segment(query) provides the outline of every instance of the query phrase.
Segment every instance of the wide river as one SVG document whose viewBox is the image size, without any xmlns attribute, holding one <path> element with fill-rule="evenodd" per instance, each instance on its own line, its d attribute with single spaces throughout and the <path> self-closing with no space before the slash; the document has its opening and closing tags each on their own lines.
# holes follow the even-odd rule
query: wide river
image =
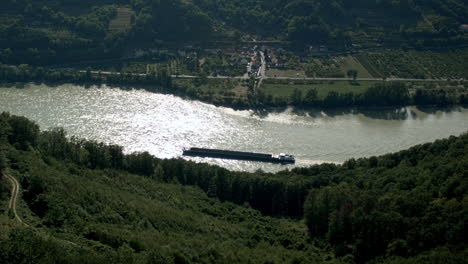
<svg viewBox="0 0 468 264">
<path fill-rule="evenodd" d="M 124 146 L 126 152 L 146 151 L 160 158 L 172 158 L 181 156 L 183 148 L 193 146 L 270 153 L 288 153 L 296 155 L 296 166 L 305 166 L 325 162 L 339 163 L 353 157 L 366 157 L 394 152 L 419 144 L 454 135 L 460 135 L 468 130 L 468 109 L 457 107 L 446 109 L 420 109 L 415 107 L 359 110 L 353 109 L 329 111 L 314 110 L 297 113 L 290 109 L 276 113 L 263 114 L 250 111 L 238 111 L 228 108 L 218 107 L 169 95 L 157 94 L 139 90 L 126 90 L 104 87 L 93 87 L 89 88 L 73 85 L 64 85 L 53 87 L 42 85 L 26 84 L 20 89 L 13 87 L 0 87 L 0 110 L 27 117 L 35 121 L 44 129 L 62 127 L 71 135 Z M 293 167 L 266 163 L 211 159 L 191 158 L 192 160 L 213 163 L 230 169 L 253 171 L 259 169 L 274 171 Z"/>
</svg>

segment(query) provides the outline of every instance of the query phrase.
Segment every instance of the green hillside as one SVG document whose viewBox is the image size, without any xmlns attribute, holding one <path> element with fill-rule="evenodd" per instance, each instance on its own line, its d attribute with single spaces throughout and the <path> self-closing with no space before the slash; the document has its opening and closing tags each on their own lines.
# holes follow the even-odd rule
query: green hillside
<svg viewBox="0 0 468 264">
<path fill-rule="evenodd" d="M 364 41 L 393 43 L 398 42 L 405 38 L 409 39 L 414 38 L 424 41 L 425 39 L 444 38 L 458 35 L 457 31 L 460 24 L 466 23 L 468 12 L 466 1 L 457 0 L 445 1 L 423 1 L 401 0 L 396 1 L 386 0 L 381 1 L 369 0 L 354 1 L 350 0 L 336 0 L 332 1 L 318 0 L 273 1 L 259 0 L 235 0 L 223 1 L 193 0 L 212 16 L 224 21 L 232 27 L 248 32 L 253 32 L 265 36 L 273 36 L 280 33 L 289 40 L 301 42 L 315 42 L 335 40 L 336 42 L 354 40 L 360 42 Z"/>
<path fill-rule="evenodd" d="M 317 0 L 274 1 L 266 0 L 225 0 L 221 1 L 195 0 L 114 0 L 85 1 L 65 0 L 5 0 L 0 8 L 0 61 L 9 64 L 57 64 L 79 60 L 100 60 L 120 57 L 129 49 L 137 47 L 182 46 L 191 43 L 210 43 L 218 41 L 239 41 L 243 35 L 252 34 L 257 38 L 292 42 L 293 47 L 301 47 L 308 44 L 323 43 L 340 49 L 355 47 L 445 47 L 466 44 L 467 34 L 460 29 L 460 25 L 467 23 L 468 9 L 466 1 L 460 0 L 441 1 L 384 0 L 380 1 L 370 0 L 353 1 L 349 0 L 337 0 L 333 1 Z"/>
<path fill-rule="evenodd" d="M 24 201 L 20 202 L 20 212 L 24 221 L 35 227 L 24 230 L 13 228 L 19 226 L 12 220 L 1 220 L 7 227 L 2 228 L 2 234 L 6 234 L 12 229 L 9 238 L 3 237 L 1 256 L 10 263 L 18 263 L 16 254 L 24 248 L 35 247 L 37 242 L 29 238 L 32 232 L 37 239 L 47 241 L 47 246 L 53 248 L 55 252 L 37 252 L 41 258 L 54 258 L 58 262 L 73 263 L 80 260 L 87 259 L 93 263 L 102 263 L 103 259 L 115 259 L 116 263 L 123 263 L 128 259 L 133 259 L 135 263 L 152 263 L 153 258 L 173 258 L 182 259 L 175 263 L 250 263 L 301 263 L 302 259 L 318 263 L 324 260 L 327 254 L 308 244 L 305 225 L 295 221 L 265 217 L 255 210 L 210 198 L 199 189 L 172 184 L 168 184 L 114 170 L 92 170 L 80 168 L 73 165 L 45 159 L 34 153 L 19 152 L 13 167 L 18 166 L 15 171 L 6 171 L 19 179 L 24 189 L 23 196 Z M 10 245 L 10 243 L 18 243 L 20 238 L 25 245 Z M 58 253 L 62 250 L 70 251 L 64 256 Z M 23 257 L 27 259 L 27 253 Z"/>
<path fill-rule="evenodd" d="M 59 141 L 46 147 L 48 134 L 38 135 L 37 126 L 23 118 L 12 117 L 2 114 L 0 118 L 0 131 L 2 146 L 0 159 L 7 169 L 3 171 L 19 180 L 22 190 L 17 208 L 20 218 L 31 227 L 25 227 L 12 218 L 12 211 L 7 210 L 10 184 L 6 179 L 0 183 L 0 258 L 3 263 L 224 263 L 339 263 L 332 254 L 309 243 L 304 222 L 290 219 L 264 216 L 246 204 L 240 205 L 210 197 L 199 188 L 181 185 L 175 178 L 168 183 L 163 181 L 160 166 L 151 172 L 152 177 L 130 174 L 124 170 L 89 168 L 94 167 L 92 154 L 76 153 L 90 162 L 85 165 L 78 165 L 72 162 L 54 159 L 43 151 L 48 147 L 59 147 Z M 139 161 L 135 161 L 131 166 L 138 166 Z"/>
<path fill-rule="evenodd" d="M 397 153 L 357 160 L 352 159 L 341 165 L 325 164 L 272 174 L 263 172 L 249 173 L 233 172 L 214 166 L 193 163 L 179 159 L 161 160 L 144 153 L 123 155 L 121 147 L 65 137 L 65 133 L 59 129 L 43 132 L 33 123 L 24 118 L 2 113 L 0 117 L 0 168 L 6 175 L 15 177 L 21 186 L 16 208 L 19 216 L 28 226 L 21 224 L 14 216 L 14 210 L 8 210 L 10 180 L 0 181 L 0 259 L 7 263 L 365 263 L 442 263 L 463 263 L 468 256 L 466 222 L 468 218 L 468 134 L 414 147 Z"/>
</svg>

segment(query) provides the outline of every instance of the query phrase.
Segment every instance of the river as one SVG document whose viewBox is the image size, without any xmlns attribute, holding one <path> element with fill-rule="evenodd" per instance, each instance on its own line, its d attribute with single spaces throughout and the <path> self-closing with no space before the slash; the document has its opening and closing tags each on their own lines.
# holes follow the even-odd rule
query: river
<svg viewBox="0 0 468 264">
<path fill-rule="evenodd" d="M 61 85 L 52 87 L 44 85 L 26 84 L 21 88 L 0 86 L 0 110 L 23 116 L 35 121 L 44 129 L 63 127 L 69 135 L 120 145 L 124 147 L 126 152 L 146 151 L 160 158 L 181 157 L 183 147 L 203 147 L 271 153 L 289 153 L 296 156 L 296 165 L 283 165 L 264 163 L 214 159 L 188 158 L 199 162 L 207 162 L 235 170 L 253 171 L 260 169 L 267 171 L 276 171 L 294 166 L 305 166 L 326 162 L 340 163 L 350 158 L 366 157 L 394 152 L 419 144 L 463 133 L 468 130 L 468 109 L 457 107 L 442 110 L 433 108 L 421 109 L 414 107 L 358 110 L 354 109 L 328 111 L 314 110 L 302 112 L 295 112 L 291 109 L 275 113 L 257 113 L 253 111 L 236 111 L 230 108 L 218 107 L 196 101 L 186 100 L 175 96 L 152 93 L 141 90 L 124 90 L 106 87 L 93 87 L 89 88 L 73 85 Z"/>
</svg>

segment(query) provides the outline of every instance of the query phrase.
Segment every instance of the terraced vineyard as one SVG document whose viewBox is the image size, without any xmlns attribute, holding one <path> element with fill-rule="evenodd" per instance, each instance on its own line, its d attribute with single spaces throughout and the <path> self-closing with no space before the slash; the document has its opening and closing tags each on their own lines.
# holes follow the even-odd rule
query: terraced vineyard
<svg viewBox="0 0 468 264">
<path fill-rule="evenodd" d="M 118 8 L 116 18 L 109 22 L 109 31 L 112 32 L 125 31 L 131 28 L 132 21 L 132 17 L 135 13 L 129 8 Z"/>
<path fill-rule="evenodd" d="M 420 51 L 388 50 L 376 52 L 369 52 L 357 55 L 359 60 L 374 77 L 380 77 L 421 78 L 448 78 L 453 79 L 468 78 L 468 67 L 466 67 L 468 59 L 468 49 L 460 49 L 441 52 L 427 51 Z"/>
</svg>

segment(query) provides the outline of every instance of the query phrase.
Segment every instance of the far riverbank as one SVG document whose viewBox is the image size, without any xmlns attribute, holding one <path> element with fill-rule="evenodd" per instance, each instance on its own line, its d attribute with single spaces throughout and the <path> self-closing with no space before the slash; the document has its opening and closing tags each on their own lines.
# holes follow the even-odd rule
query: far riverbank
<svg viewBox="0 0 468 264">
<path fill-rule="evenodd" d="M 169 75 L 163 70 L 153 75 L 118 73 L 120 74 L 104 74 L 89 72 L 75 72 L 54 70 L 32 67 L 26 65 L 10 66 L 0 64 L 0 81 L 6 83 L 27 82 L 44 83 L 50 86 L 70 83 L 87 86 L 96 85 L 105 85 L 131 89 L 136 88 L 158 93 L 171 94 L 185 98 L 197 100 L 218 106 L 223 106 L 235 109 L 252 109 L 257 110 L 278 108 L 282 109 L 292 106 L 298 108 L 323 108 L 327 109 L 345 107 L 394 107 L 414 105 L 423 106 L 435 106 L 468 105 L 467 83 L 462 82 L 453 82 L 443 81 L 439 83 L 432 81 L 422 85 L 414 81 L 410 82 L 396 81 L 361 81 L 301 80 L 265 79 L 260 87 L 256 87 L 255 79 L 221 78 L 208 78 L 204 76 L 193 78 L 175 78 Z"/>
</svg>

